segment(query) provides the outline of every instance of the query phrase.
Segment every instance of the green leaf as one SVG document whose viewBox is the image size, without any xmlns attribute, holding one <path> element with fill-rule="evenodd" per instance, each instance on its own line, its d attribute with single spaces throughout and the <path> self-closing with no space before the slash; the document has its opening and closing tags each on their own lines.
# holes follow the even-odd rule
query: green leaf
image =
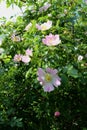
<svg viewBox="0 0 87 130">
<path fill-rule="evenodd" d="M 71 65 L 68 66 L 67 74 L 72 77 L 77 78 L 79 77 L 78 70 L 76 69 Z"/>
</svg>

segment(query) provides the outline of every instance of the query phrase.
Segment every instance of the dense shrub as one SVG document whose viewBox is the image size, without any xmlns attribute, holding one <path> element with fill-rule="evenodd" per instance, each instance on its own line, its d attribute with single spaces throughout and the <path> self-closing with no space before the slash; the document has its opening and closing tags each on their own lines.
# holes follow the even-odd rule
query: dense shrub
<svg viewBox="0 0 87 130">
<path fill-rule="evenodd" d="M 48 0 L 40 1 L 26 0 L 18 2 L 17 0 L 15 2 L 20 8 L 26 5 L 26 8 L 22 16 L 18 16 L 15 22 L 11 20 L 8 21 L 4 18 L 1 19 L 0 32 L 1 45 L 0 46 L 0 129 L 12 129 L 16 130 L 20 129 L 27 130 L 86 130 L 87 128 L 87 7 L 86 3 L 81 0 L 54 0 L 46 1 Z M 14 1 L 7 1 L 8 7 L 10 4 L 14 4 Z M 50 72 L 46 71 L 47 68 L 51 68 Z M 53 69 L 57 73 L 53 75 Z M 54 86 L 50 86 L 53 84 L 55 84 Z M 39 77 L 40 83 L 38 80 Z M 49 87 L 48 83 L 50 83 Z"/>
</svg>

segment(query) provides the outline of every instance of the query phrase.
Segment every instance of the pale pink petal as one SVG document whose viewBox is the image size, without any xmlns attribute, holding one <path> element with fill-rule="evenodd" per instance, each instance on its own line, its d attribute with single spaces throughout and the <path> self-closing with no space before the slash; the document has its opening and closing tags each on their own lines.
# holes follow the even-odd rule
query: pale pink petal
<svg viewBox="0 0 87 130">
<path fill-rule="evenodd" d="M 31 60 L 29 56 L 25 55 L 23 55 L 22 58 L 22 62 L 27 63 L 31 61 L 29 60 Z"/>
<path fill-rule="evenodd" d="M 39 68 L 37 72 L 39 82 L 40 81 L 43 85 L 45 82 L 45 74 L 46 74 L 44 70 L 40 68 Z"/>
<path fill-rule="evenodd" d="M 54 90 L 54 89 L 53 85 L 49 83 L 50 84 L 45 84 L 45 86 L 43 86 L 44 91 L 46 92 L 50 92 Z"/>
<path fill-rule="evenodd" d="M 55 76 L 53 80 L 53 84 L 56 88 L 57 87 L 61 85 L 60 78 L 56 76 Z"/>
<path fill-rule="evenodd" d="M 47 37 L 52 38 L 52 37 L 53 36 L 51 32 Z"/>
<path fill-rule="evenodd" d="M 52 25 L 52 21 L 47 21 L 47 24 L 51 26 Z"/>
<path fill-rule="evenodd" d="M 46 71 L 47 72 L 53 75 L 57 74 L 58 71 L 55 69 L 47 68 Z"/>
<path fill-rule="evenodd" d="M 36 28 L 39 30 L 41 30 L 41 26 L 38 24 L 36 24 Z"/>
<path fill-rule="evenodd" d="M 46 42 L 46 39 L 44 38 L 43 37 L 42 41 L 45 45 Z"/>
<path fill-rule="evenodd" d="M 48 21 L 44 23 L 41 25 L 41 30 L 44 30 L 42 31 L 50 29 L 52 26 L 52 21 Z"/>
<path fill-rule="evenodd" d="M 39 76 L 44 76 L 45 74 L 44 70 L 41 68 L 39 68 L 37 74 Z"/>
<path fill-rule="evenodd" d="M 34 55 L 32 53 L 32 49 L 27 49 L 25 53 L 26 53 L 26 55 L 30 56 Z"/>
</svg>

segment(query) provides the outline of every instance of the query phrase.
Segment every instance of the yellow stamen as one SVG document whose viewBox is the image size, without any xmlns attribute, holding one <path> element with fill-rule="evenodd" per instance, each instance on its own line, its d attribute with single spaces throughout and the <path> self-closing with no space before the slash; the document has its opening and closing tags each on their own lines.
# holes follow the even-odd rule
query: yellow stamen
<svg viewBox="0 0 87 130">
<path fill-rule="evenodd" d="M 42 30 L 46 30 L 47 28 L 47 26 L 45 25 L 41 25 Z"/>
<path fill-rule="evenodd" d="M 51 82 L 52 78 L 52 76 L 51 75 L 47 73 L 45 76 L 46 83 L 47 82 Z"/>
</svg>

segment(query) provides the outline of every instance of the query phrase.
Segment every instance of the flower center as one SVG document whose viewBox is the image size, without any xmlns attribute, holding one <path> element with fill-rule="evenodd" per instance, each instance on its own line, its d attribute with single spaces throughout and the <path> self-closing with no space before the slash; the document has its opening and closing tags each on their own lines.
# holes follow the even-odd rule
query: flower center
<svg viewBox="0 0 87 130">
<path fill-rule="evenodd" d="M 47 73 L 45 76 L 46 83 L 47 82 L 51 82 L 52 78 L 52 76 L 51 75 Z"/>
<path fill-rule="evenodd" d="M 12 41 L 20 41 L 20 38 L 16 36 L 15 35 L 12 39 L 14 40 Z"/>
<path fill-rule="evenodd" d="M 52 43 L 53 41 L 52 37 L 50 40 L 49 38 L 49 43 Z"/>
<path fill-rule="evenodd" d="M 17 60 L 20 61 L 21 59 L 19 56 Z"/>
<path fill-rule="evenodd" d="M 43 25 L 41 26 L 42 30 L 46 30 L 47 28 L 47 26 L 45 25 Z"/>
</svg>

